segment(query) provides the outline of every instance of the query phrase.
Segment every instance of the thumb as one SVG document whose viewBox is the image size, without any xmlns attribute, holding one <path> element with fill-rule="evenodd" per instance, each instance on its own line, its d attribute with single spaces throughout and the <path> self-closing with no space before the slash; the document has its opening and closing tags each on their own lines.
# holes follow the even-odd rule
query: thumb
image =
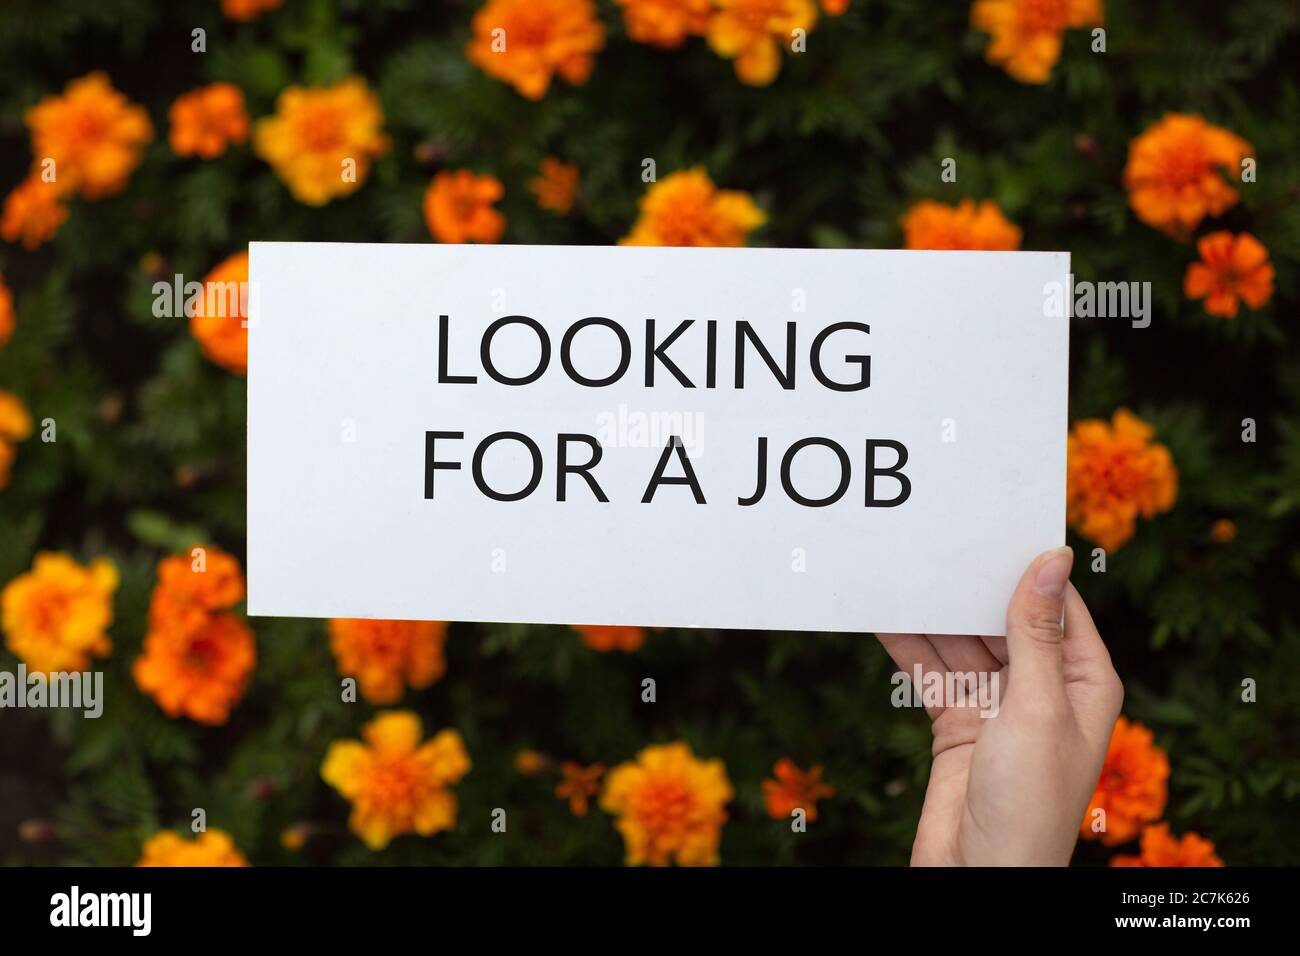
<svg viewBox="0 0 1300 956">
<path fill-rule="evenodd" d="M 1007 614 L 1007 652 L 1016 682 L 1020 687 L 1043 691 L 1053 695 L 1064 687 L 1062 640 L 1064 636 L 1063 622 L 1065 593 L 1073 562 L 1073 552 L 1068 546 L 1041 553 L 1024 573 L 1011 599 Z"/>
</svg>

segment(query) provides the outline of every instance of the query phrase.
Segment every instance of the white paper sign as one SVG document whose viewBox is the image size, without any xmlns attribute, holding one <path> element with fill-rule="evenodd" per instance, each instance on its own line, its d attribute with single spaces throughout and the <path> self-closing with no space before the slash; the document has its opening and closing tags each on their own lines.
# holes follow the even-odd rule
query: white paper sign
<svg viewBox="0 0 1300 956">
<path fill-rule="evenodd" d="M 1067 289 L 1068 253 L 255 243 L 251 245 L 248 444 L 248 608 L 253 615 L 819 630 L 1003 634 L 1006 600 L 1033 555 L 1064 542 L 1068 319 L 1046 306 L 1050 288 Z"/>
</svg>

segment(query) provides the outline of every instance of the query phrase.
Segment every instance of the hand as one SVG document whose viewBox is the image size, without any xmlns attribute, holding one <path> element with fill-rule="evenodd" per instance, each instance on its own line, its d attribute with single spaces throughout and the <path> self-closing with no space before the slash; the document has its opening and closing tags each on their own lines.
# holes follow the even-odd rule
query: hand
<svg viewBox="0 0 1300 956">
<path fill-rule="evenodd" d="M 877 635 L 894 661 L 910 678 L 919 663 L 923 674 L 963 672 L 997 676 L 1001 699 L 995 716 L 981 716 L 981 708 L 970 699 L 962 706 L 928 706 L 933 732 L 933 765 L 912 854 L 912 865 L 1068 865 L 1123 700 L 1123 688 L 1105 646 L 1079 593 L 1068 582 L 1074 555 L 1068 547 L 1040 554 L 1025 572 L 1009 602 L 1006 637 L 899 634 Z"/>
</svg>

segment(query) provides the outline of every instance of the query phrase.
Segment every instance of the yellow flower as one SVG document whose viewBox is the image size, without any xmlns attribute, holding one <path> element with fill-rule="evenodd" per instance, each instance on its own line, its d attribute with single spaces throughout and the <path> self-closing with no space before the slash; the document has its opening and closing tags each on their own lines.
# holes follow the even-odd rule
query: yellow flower
<svg viewBox="0 0 1300 956">
<path fill-rule="evenodd" d="M 713 8 L 713 0 L 615 0 L 623 10 L 623 18 L 628 35 L 632 40 L 664 49 L 676 48 L 682 45 L 688 36 L 701 36 L 705 34 Z"/>
<path fill-rule="evenodd" d="M 347 740 L 332 742 L 321 767 L 321 777 L 352 804 L 350 827 L 373 851 L 383 849 L 395 836 L 413 832 L 427 836 L 455 826 L 458 802 L 449 787 L 462 778 L 472 765 L 457 731 L 443 730 L 421 746 L 422 729 L 419 717 L 411 711 L 388 711 L 381 714 L 362 728 L 363 741 Z"/>
<path fill-rule="evenodd" d="M 353 194 L 366 180 L 372 161 L 386 152 L 390 144 L 383 132 L 384 115 L 378 100 L 360 77 L 353 77 L 327 88 L 290 87 L 280 94 L 275 115 L 258 120 L 254 130 L 255 153 L 269 163 L 297 200 L 318 207 L 337 197 Z"/>
<path fill-rule="evenodd" d="M 474 36 L 467 49 L 468 59 L 488 74 L 509 83 L 524 97 L 536 100 L 546 94 L 555 73 L 574 86 L 585 83 L 594 66 L 594 54 L 604 46 L 604 30 L 592 0 L 489 0 L 473 17 Z"/>
<path fill-rule="evenodd" d="M 53 237 L 67 217 L 68 211 L 61 198 L 58 183 L 44 181 L 39 174 L 31 174 L 9 193 L 5 200 L 0 226 L 0 235 L 8 242 L 21 242 L 25 249 L 33 250 Z"/>
<path fill-rule="evenodd" d="M 85 670 L 92 656 L 103 657 L 112 649 L 107 632 L 113 618 L 113 595 L 118 585 L 118 574 L 110 560 L 101 557 L 84 567 L 64 553 L 41 552 L 37 555 L 31 571 L 20 575 L 6 585 L 0 597 L 7 647 L 34 672 L 46 673 Z"/>
<path fill-rule="evenodd" d="M 699 168 L 672 174 L 651 186 L 640 202 L 640 215 L 630 234 L 619 242 L 624 245 L 659 246 L 743 246 L 749 232 L 762 225 L 766 217 L 748 194 L 740 191 L 718 190 L 704 171 Z"/>
<path fill-rule="evenodd" d="M 721 760 L 698 760 L 684 742 L 644 748 L 635 761 L 622 764 L 608 773 L 600 800 L 601 808 L 618 817 L 615 826 L 624 838 L 628 865 L 665 865 L 674 860 L 681 865 L 717 865 L 721 828 L 727 817 L 724 807 L 734 795 Z"/>
<path fill-rule="evenodd" d="M 977 0 L 970 9 L 973 28 L 992 35 L 985 54 L 989 63 L 1003 67 L 1010 76 L 1023 83 L 1046 83 L 1060 56 L 1065 29 L 1102 25 L 1104 17 L 1101 0 Z"/>
<path fill-rule="evenodd" d="M 709 45 L 719 55 L 733 60 L 737 77 L 747 85 L 760 86 L 770 84 L 779 72 L 781 64 L 780 47 L 792 44 L 794 30 L 810 31 L 817 20 L 817 8 L 811 0 L 716 0 L 717 10 L 708 26 L 707 37 Z"/>
<path fill-rule="evenodd" d="M 161 832 L 152 837 L 145 843 L 140 860 L 136 863 L 136 867 L 245 867 L 249 865 L 245 857 L 235 846 L 230 836 L 222 830 L 212 829 L 199 834 L 194 840 L 187 840 L 170 831 Z"/>
<path fill-rule="evenodd" d="M 143 146 L 153 139 L 153 129 L 147 113 L 113 88 L 106 74 L 94 72 L 69 83 L 63 96 L 48 96 L 25 113 L 25 121 L 31 132 L 33 156 L 38 164 L 52 158 L 59 192 L 78 191 L 83 198 L 94 200 L 119 192 L 125 187 L 129 175 L 139 163 Z"/>
</svg>

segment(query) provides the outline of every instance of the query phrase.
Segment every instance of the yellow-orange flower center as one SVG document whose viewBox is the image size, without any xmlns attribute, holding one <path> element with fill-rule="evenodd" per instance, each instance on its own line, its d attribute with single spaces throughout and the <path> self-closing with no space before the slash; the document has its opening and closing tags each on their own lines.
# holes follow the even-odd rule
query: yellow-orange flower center
<svg viewBox="0 0 1300 956">
<path fill-rule="evenodd" d="M 635 795 L 633 802 L 633 813 L 649 831 L 674 832 L 680 830 L 689 819 L 695 806 L 694 794 L 683 779 L 679 777 L 653 779 Z"/>
<path fill-rule="evenodd" d="M 1069 0 L 1022 0 L 1018 11 L 1022 27 L 1028 32 L 1059 32 L 1065 30 L 1069 25 L 1070 18 L 1069 14 L 1070 6 Z"/>
<path fill-rule="evenodd" d="M 310 151 L 328 151 L 346 145 L 343 133 L 344 115 L 331 106 L 316 106 L 305 111 L 303 115 L 295 118 L 295 133 L 302 147 Z"/>
</svg>

